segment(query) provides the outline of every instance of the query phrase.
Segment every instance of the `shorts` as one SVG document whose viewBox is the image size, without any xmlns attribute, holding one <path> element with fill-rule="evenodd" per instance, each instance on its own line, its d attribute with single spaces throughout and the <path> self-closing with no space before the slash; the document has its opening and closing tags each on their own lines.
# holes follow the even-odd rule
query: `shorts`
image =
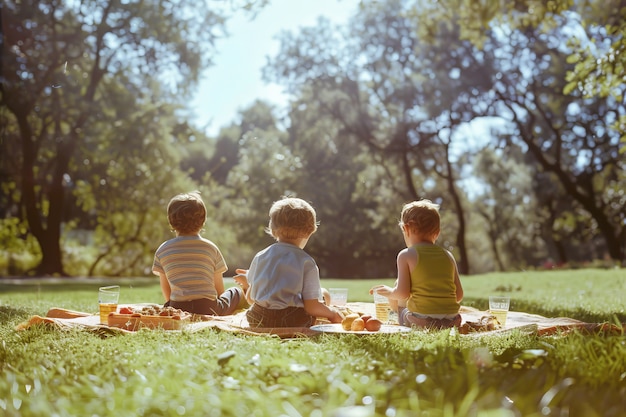
<svg viewBox="0 0 626 417">
<path fill-rule="evenodd" d="M 293 327 L 309 327 L 315 323 L 316 318 L 308 314 L 303 307 L 289 307 L 282 309 L 269 309 L 255 304 L 245 313 L 250 327 L 276 328 Z"/>
<path fill-rule="evenodd" d="M 442 329 L 456 327 L 460 327 L 462 320 L 461 315 L 459 314 L 446 315 L 442 317 L 433 317 L 412 312 L 404 307 L 400 307 L 398 316 L 400 325 L 411 327 L 433 329 Z"/>
<path fill-rule="evenodd" d="M 237 310 L 248 307 L 242 288 L 236 287 L 232 287 L 227 290 L 215 300 L 204 298 L 186 301 L 178 301 L 170 300 L 165 305 L 195 314 L 223 316 L 232 314 Z"/>
</svg>

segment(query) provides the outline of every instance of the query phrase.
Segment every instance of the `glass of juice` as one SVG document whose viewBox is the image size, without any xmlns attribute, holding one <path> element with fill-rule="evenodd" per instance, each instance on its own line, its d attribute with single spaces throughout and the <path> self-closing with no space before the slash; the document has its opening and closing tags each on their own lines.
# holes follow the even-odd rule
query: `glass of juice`
<svg viewBox="0 0 626 417">
<path fill-rule="evenodd" d="M 391 307 L 388 298 L 375 292 L 374 293 L 375 315 L 377 319 L 378 319 L 383 323 L 387 323 L 389 319 L 389 314 Z"/>
<path fill-rule="evenodd" d="M 489 296 L 489 311 L 491 315 L 495 316 L 503 328 L 505 326 L 508 312 L 510 305 L 510 297 L 506 296 Z"/>
<path fill-rule="evenodd" d="M 98 296 L 99 306 L 100 324 L 108 324 L 108 318 L 109 313 L 117 311 L 119 297 L 120 291 L 120 286 L 117 285 L 101 287 L 100 286 Z"/>
</svg>

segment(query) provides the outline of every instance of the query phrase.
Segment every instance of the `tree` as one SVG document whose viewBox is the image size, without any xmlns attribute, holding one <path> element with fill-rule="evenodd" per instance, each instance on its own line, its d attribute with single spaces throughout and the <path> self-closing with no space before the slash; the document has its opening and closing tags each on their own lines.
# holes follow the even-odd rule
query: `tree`
<svg viewBox="0 0 626 417">
<path fill-rule="evenodd" d="M 462 169 L 453 151 L 463 146 L 464 139 L 460 135 L 460 128 L 484 112 L 481 97 L 491 86 L 481 81 L 489 78 L 488 65 L 483 65 L 479 71 L 470 65 L 471 43 L 460 41 L 454 27 L 447 28 L 440 38 L 428 43 L 416 36 L 416 23 L 407 17 L 407 13 L 420 2 L 395 0 L 384 2 L 363 2 L 361 11 L 351 22 L 349 28 L 343 36 L 330 28 L 327 22 L 320 21 L 316 28 L 303 30 L 298 38 L 287 34 L 282 37 L 282 50 L 265 72 L 267 78 L 287 84 L 293 93 L 310 92 L 321 104 L 319 114 L 340 122 L 343 127 L 339 134 L 353 137 L 380 157 L 379 162 L 387 167 L 387 172 L 399 178 L 402 184 L 394 183 L 403 199 L 416 199 L 432 195 L 452 205 L 456 218 L 455 252 L 459 253 L 459 268 L 464 274 L 471 270 L 465 240 L 466 216 L 457 175 Z"/>
<path fill-rule="evenodd" d="M 190 145 L 190 138 L 201 138 L 201 134 L 185 128 L 185 123 L 176 128 L 178 121 L 170 104 L 150 106 L 126 106 L 125 122 L 120 124 L 114 131 L 103 126 L 97 137 L 99 146 L 106 145 L 106 151 L 96 152 L 85 151 L 82 155 L 89 156 L 90 175 L 77 175 L 68 187 L 76 198 L 76 202 L 84 213 L 90 213 L 93 224 L 92 249 L 95 253 L 95 260 L 89 267 L 87 275 L 123 276 L 151 274 L 150 268 L 155 249 L 164 239 L 171 236 L 164 212 L 170 197 L 181 192 L 200 188 L 179 166 L 186 147 Z M 128 103 L 132 103 L 132 97 L 128 97 Z M 123 109 L 121 103 L 116 109 Z"/>
<path fill-rule="evenodd" d="M 572 52 L 568 59 L 570 63 L 575 65 L 569 68 L 566 74 L 565 94 L 577 90 L 585 97 L 604 97 L 613 96 L 618 102 L 623 100 L 624 90 L 623 74 L 626 68 L 626 9 L 622 0 L 555 0 L 548 2 L 533 0 L 517 0 L 513 2 L 477 2 L 473 0 L 452 0 L 444 2 L 423 2 L 412 12 L 423 24 L 418 29 L 421 35 L 428 39 L 437 35 L 436 27 L 443 21 L 451 21 L 451 16 L 459 17 L 461 39 L 469 40 L 479 47 L 483 47 L 494 27 L 506 27 L 512 30 L 534 27 L 542 31 L 550 31 L 560 26 L 566 16 L 574 16 L 588 37 L 582 38 L 575 36 L 568 37 L 566 43 Z M 432 17 L 428 20 L 421 20 L 424 15 Z M 621 119 L 622 127 L 625 119 Z"/>
<path fill-rule="evenodd" d="M 237 235 L 241 243 L 239 251 L 244 253 L 239 257 L 243 267 L 247 267 L 255 252 L 266 246 L 272 239 L 263 231 L 267 225 L 269 208 L 273 202 L 286 195 L 295 196 L 302 163 L 299 157 L 293 154 L 283 143 L 286 133 L 280 131 L 274 126 L 259 126 L 242 133 L 239 142 L 238 164 L 231 169 L 227 177 L 226 186 L 229 191 L 228 197 L 222 203 L 223 221 L 232 225 L 237 225 Z M 250 115 L 266 105 L 257 102 L 245 112 Z M 297 195 L 303 198 L 308 197 Z"/>
<path fill-rule="evenodd" d="M 624 247 L 626 201 L 614 194 L 616 189 L 624 186 L 622 173 L 626 167 L 626 158 L 619 152 L 621 132 L 614 130 L 614 123 L 626 110 L 623 103 L 617 102 L 613 96 L 586 98 L 579 92 L 566 93 L 566 81 L 562 75 L 573 68 L 568 62 L 569 50 L 555 46 L 553 40 L 565 38 L 574 23 L 564 18 L 562 29 L 554 29 L 547 34 L 533 28 L 508 33 L 506 37 L 494 35 L 493 40 L 502 57 L 499 61 L 502 77 L 494 82 L 494 113 L 510 121 L 515 133 L 510 137 L 515 141 L 520 141 L 542 171 L 550 174 L 551 180 L 560 184 L 566 197 L 584 209 L 590 216 L 593 222 L 592 227 L 604 238 L 606 251 L 616 262 L 625 260 Z M 605 190 L 612 190 L 610 196 Z"/>
<path fill-rule="evenodd" d="M 300 197 L 311 202 L 317 211 L 320 227 L 307 246 L 307 251 L 315 257 L 323 275 L 336 277 L 373 276 L 385 276 L 394 273 L 394 258 L 401 242 L 397 234 L 396 218 L 399 205 L 392 205 L 386 200 L 386 210 L 380 210 L 372 197 L 378 192 L 363 188 L 376 180 L 377 172 L 364 152 L 364 147 L 353 141 L 336 141 L 333 136 L 341 126 L 331 119 L 318 117 L 318 101 L 304 94 L 288 108 L 290 126 L 286 132 L 280 130 L 267 105 L 261 102 L 255 103 L 240 113 L 241 122 L 222 131 L 220 135 L 235 136 L 234 129 L 240 132 L 238 161 L 229 172 L 226 186 L 232 194 L 223 202 L 220 219 L 224 224 L 237 224 L 236 232 L 240 243 L 238 250 L 231 255 L 242 260 L 240 266 L 247 266 L 255 252 L 270 244 L 273 239 L 263 231 L 268 221 L 268 211 L 271 204 L 285 195 Z M 390 239 L 381 234 L 371 234 L 372 224 L 393 225 L 394 234 Z"/>
<path fill-rule="evenodd" d="M 89 176 L 90 152 L 98 153 L 106 150 L 109 143 L 100 142 L 101 129 L 97 125 L 100 121 L 116 128 L 137 121 L 128 119 L 122 110 L 126 104 L 119 101 L 119 87 L 125 88 L 133 101 L 140 106 L 159 105 L 154 101 L 163 97 L 151 95 L 156 84 L 174 94 L 166 97 L 173 102 L 181 102 L 197 80 L 200 69 L 210 64 L 209 55 L 214 40 L 222 33 L 225 10 L 213 10 L 207 3 L 182 0 L 153 3 L 140 1 L 59 2 L 54 0 L 38 1 L 4 1 L 1 6 L 3 28 L 2 47 L 3 62 L 0 104 L 10 141 L 2 142 L 4 156 L 9 150 L 16 165 L 3 158 L 3 192 L 10 192 L 11 196 L 3 199 L 12 204 L 11 212 L 28 222 L 29 231 L 37 240 L 41 249 L 42 257 L 36 272 L 40 274 L 65 274 L 60 245 L 62 223 L 66 220 L 67 204 L 70 199 L 68 185 L 81 176 Z M 137 136 L 126 139 L 142 141 L 140 130 Z M 176 125 L 169 125 L 165 131 L 173 130 Z M 107 194 L 108 199 L 116 198 L 115 194 Z M 169 140 L 167 133 L 159 139 Z"/>
<path fill-rule="evenodd" d="M 422 8 L 413 10 L 413 20 L 422 23 L 417 30 L 426 39 L 436 40 L 440 35 L 441 22 L 456 21 L 460 24 L 461 38 L 471 41 L 486 55 L 497 55 L 498 77 L 493 79 L 495 96 L 501 104 L 492 106 L 493 115 L 508 117 L 512 120 L 519 138 L 542 170 L 550 174 L 550 181 L 558 182 L 573 205 L 582 207 L 591 217 L 592 229 L 604 237 L 606 249 L 612 258 L 619 261 L 624 259 L 624 203 L 621 197 L 615 198 L 615 189 L 624 186 L 619 177 L 624 167 L 623 148 L 620 152 L 620 136 L 623 145 L 625 114 L 623 103 L 625 84 L 621 76 L 626 60 L 624 56 L 626 23 L 626 9 L 620 0 L 604 2 L 593 0 L 572 2 L 565 0 L 546 2 L 527 0 L 505 3 L 455 0 L 448 2 L 422 2 Z M 604 194 L 606 189 L 611 190 L 611 196 Z"/>
<path fill-rule="evenodd" d="M 481 150 L 474 159 L 474 171 L 476 180 L 480 181 L 480 186 L 474 201 L 475 210 L 484 220 L 485 228 L 498 270 L 504 271 L 510 268 L 525 268 L 529 263 L 536 264 L 547 257 L 545 245 L 535 230 L 540 219 L 536 214 L 537 204 L 532 191 L 532 180 L 533 172 L 524 160 L 524 154 L 519 146 L 511 145 L 501 148 L 495 148 L 488 146 Z"/>
<path fill-rule="evenodd" d="M 378 185 L 385 179 L 385 172 L 379 169 L 377 161 L 368 151 L 367 147 L 352 135 L 343 133 L 344 127 L 337 119 L 319 116 L 325 113 L 324 106 L 333 103 L 333 91 L 326 91 L 315 94 L 304 92 L 291 104 L 288 115 L 290 123 L 287 146 L 302 159 L 302 168 L 297 190 L 312 200 L 317 211 L 320 224 L 318 231 L 306 247 L 318 262 L 322 275 L 338 277 L 377 277 L 395 275 L 395 256 L 402 246 L 397 225 L 397 218 L 402 200 Z"/>
</svg>

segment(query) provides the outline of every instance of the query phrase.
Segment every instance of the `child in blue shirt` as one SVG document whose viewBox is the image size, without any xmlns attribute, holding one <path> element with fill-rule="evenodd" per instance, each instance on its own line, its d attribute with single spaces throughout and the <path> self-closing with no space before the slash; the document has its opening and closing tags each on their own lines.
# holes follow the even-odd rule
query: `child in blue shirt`
<svg viewBox="0 0 626 417">
<path fill-rule="evenodd" d="M 234 278 L 242 287 L 246 294 L 247 300 L 252 306 L 245 314 L 251 327 L 309 327 L 315 323 L 317 317 L 324 317 L 335 323 L 340 323 L 343 319 L 339 313 L 320 302 L 321 290 L 318 266 L 313 258 L 303 250 L 312 234 L 317 230 L 316 213 L 310 204 L 300 198 L 283 198 L 272 205 L 269 213 L 270 219 L 266 232 L 270 234 L 276 239 L 275 243 L 256 254 L 248 271 L 238 270 L 240 274 Z"/>
</svg>

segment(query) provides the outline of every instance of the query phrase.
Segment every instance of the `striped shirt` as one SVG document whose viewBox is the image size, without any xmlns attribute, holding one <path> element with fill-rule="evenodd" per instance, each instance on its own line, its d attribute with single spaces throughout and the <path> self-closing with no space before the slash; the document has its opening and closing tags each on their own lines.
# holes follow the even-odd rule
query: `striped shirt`
<svg viewBox="0 0 626 417">
<path fill-rule="evenodd" d="M 171 287 L 170 301 L 187 301 L 204 298 L 212 300 L 216 300 L 218 296 L 214 283 L 214 274 L 226 272 L 227 268 L 225 261 L 218 247 L 212 242 L 200 236 L 179 236 L 163 243 L 156 251 L 152 270 L 155 274 L 164 273 Z"/>
</svg>

